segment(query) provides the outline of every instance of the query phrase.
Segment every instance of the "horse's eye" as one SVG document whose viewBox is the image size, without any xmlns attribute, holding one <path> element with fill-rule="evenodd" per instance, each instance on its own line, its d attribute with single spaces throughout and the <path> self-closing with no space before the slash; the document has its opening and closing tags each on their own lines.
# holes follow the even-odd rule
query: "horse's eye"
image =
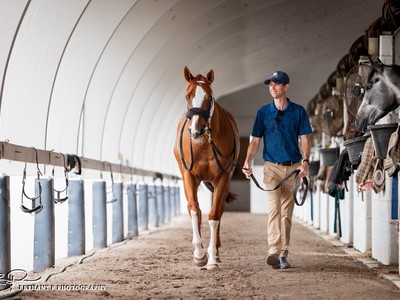
<svg viewBox="0 0 400 300">
<path fill-rule="evenodd" d="M 186 101 L 189 101 L 190 99 L 190 98 L 187 94 L 185 97 Z"/>
<path fill-rule="evenodd" d="M 372 85 L 372 83 L 370 82 L 368 82 L 365 87 L 366 91 L 367 90 L 371 89 Z"/>
</svg>

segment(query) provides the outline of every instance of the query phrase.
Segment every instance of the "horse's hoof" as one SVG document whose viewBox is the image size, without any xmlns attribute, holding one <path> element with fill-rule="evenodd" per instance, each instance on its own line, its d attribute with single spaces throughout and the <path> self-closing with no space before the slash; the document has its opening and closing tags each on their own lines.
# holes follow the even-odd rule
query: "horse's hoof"
<svg viewBox="0 0 400 300">
<path fill-rule="evenodd" d="M 193 257 L 193 260 L 196 266 L 201 267 L 205 266 L 207 263 L 208 259 L 208 255 L 206 254 L 205 253 L 204 257 L 199 259 L 200 258 Z"/>
<path fill-rule="evenodd" d="M 218 257 L 216 257 L 217 264 L 218 263 L 222 263 L 221 259 Z"/>
<path fill-rule="evenodd" d="M 218 264 L 209 264 L 211 265 L 207 265 L 207 270 L 211 270 L 218 269 L 218 267 L 219 269 Z"/>
</svg>

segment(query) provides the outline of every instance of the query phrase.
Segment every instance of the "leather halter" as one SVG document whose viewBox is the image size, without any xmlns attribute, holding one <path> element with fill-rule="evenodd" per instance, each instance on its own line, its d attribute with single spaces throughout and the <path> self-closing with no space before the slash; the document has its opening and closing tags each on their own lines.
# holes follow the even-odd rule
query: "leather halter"
<svg viewBox="0 0 400 300">
<path fill-rule="evenodd" d="M 183 135 L 184 129 L 187 123 L 192 117 L 196 115 L 201 117 L 210 125 L 211 125 L 211 121 L 214 103 L 215 100 L 213 96 L 210 96 L 211 105 L 210 108 L 210 113 L 201 108 L 195 107 L 188 109 L 186 114 L 186 118 L 182 126 L 180 134 L 180 155 L 183 166 L 186 171 L 190 172 L 193 168 L 194 162 L 193 155 L 192 140 L 190 136 L 190 153 L 191 161 L 189 167 L 187 165 L 184 158 L 183 147 L 182 148 Z M 207 134 L 209 138 L 208 140 L 212 148 L 213 154 L 219 168 L 223 173 L 229 173 L 236 166 L 234 162 L 236 155 L 236 144 L 234 141 L 234 147 L 232 153 L 232 159 L 233 160 L 229 161 L 218 148 L 213 141 L 211 133 L 211 126 L 207 126 L 204 129 L 204 134 Z M 228 167 L 225 169 L 222 165 L 220 159 L 217 157 L 221 157 L 225 161 L 229 163 Z M 223 110 L 224 114 L 226 112 Z M 231 128 L 232 132 L 234 130 Z"/>
</svg>

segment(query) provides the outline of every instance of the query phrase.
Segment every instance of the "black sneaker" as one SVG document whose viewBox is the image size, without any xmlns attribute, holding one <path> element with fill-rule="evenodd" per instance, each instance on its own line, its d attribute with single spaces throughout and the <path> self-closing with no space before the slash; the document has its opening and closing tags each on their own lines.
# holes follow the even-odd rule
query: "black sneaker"
<svg viewBox="0 0 400 300">
<path fill-rule="evenodd" d="M 287 269 L 291 267 L 291 266 L 287 260 L 286 257 L 279 257 L 279 262 L 281 270 L 282 269 Z"/>
<path fill-rule="evenodd" d="M 280 262 L 278 254 L 274 254 L 276 253 L 268 255 L 267 260 L 267 264 L 271 266 L 273 267 L 271 268 L 277 269 L 281 268 L 280 263 Z"/>
</svg>

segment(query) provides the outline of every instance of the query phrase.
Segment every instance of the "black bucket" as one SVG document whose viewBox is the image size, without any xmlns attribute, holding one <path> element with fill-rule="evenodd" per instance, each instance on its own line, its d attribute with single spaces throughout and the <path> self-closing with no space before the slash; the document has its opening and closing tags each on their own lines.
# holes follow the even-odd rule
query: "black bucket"
<svg viewBox="0 0 400 300">
<path fill-rule="evenodd" d="M 318 174 L 320 166 L 320 162 L 319 160 L 317 161 L 310 161 L 310 165 L 308 171 L 309 176 L 316 176 Z"/>
<path fill-rule="evenodd" d="M 340 148 L 338 147 L 334 148 L 328 148 L 320 149 L 320 164 L 323 166 L 332 166 L 339 157 L 340 152 Z"/>
<path fill-rule="evenodd" d="M 358 137 L 344 141 L 343 145 L 345 146 L 348 152 L 349 156 L 350 163 L 353 165 L 358 165 L 361 154 L 364 148 L 365 143 L 368 138 L 369 138 L 371 134 L 367 133 L 366 135 L 359 137 Z"/>
<path fill-rule="evenodd" d="M 386 158 L 387 154 L 388 146 L 391 134 L 397 129 L 398 125 L 398 123 L 391 123 L 389 124 L 368 125 L 368 129 L 370 130 L 375 150 L 375 156 L 380 159 L 382 159 Z"/>
</svg>

